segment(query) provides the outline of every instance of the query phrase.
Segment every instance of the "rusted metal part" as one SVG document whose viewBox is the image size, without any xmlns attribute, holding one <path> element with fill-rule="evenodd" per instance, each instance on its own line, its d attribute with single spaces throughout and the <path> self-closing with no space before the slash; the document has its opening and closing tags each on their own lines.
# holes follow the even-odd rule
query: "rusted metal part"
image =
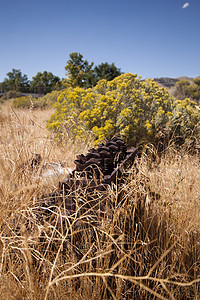
<svg viewBox="0 0 200 300">
<path fill-rule="evenodd" d="M 125 168 L 127 167 L 126 164 L 128 163 L 132 165 L 134 161 L 135 157 L 137 153 L 137 148 L 132 148 L 127 151 L 127 155 L 125 159 L 122 162 L 111 174 L 111 175 L 104 176 L 104 183 L 109 184 L 111 184 L 111 182 L 115 182 L 117 177 L 117 175 L 120 171 L 122 174 L 124 166 Z"/>
<path fill-rule="evenodd" d="M 118 177 L 123 173 L 123 169 L 130 167 L 133 163 L 137 152 L 137 148 L 133 148 L 127 149 L 126 145 L 122 139 L 118 138 L 119 139 L 108 141 L 105 145 L 101 144 L 97 149 L 91 148 L 88 152 L 85 157 L 83 154 L 77 156 L 77 160 L 75 160 L 76 168 L 72 173 L 71 178 L 65 181 L 59 183 L 59 189 L 64 189 L 65 191 L 79 187 L 92 187 L 97 188 L 101 184 L 110 184 L 115 181 L 117 177 Z"/>
<path fill-rule="evenodd" d="M 60 232 L 64 235 L 67 230 L 71 230 L 74 232 L 81 232 L 81 228 L 90 227 L 91 238 L 93 238 L 93 225 L 99 224 L 102 218 L 109 217 L 109 207 L 112 203 L 109 191 L 109 188 L 112 183 L 119 184 L 121 179 L 123 182 L 123 173 L 133 165 L 137 151 L 136 147 L 129 150 L 122 139 L 117 138 L 98 146 L 97 149 L 91 148 L 86 155 L 81 154 L 76 156 L 76 168 L 66 180 L 60 182 L 58 188 L 52 193 L 43 196 L 39 204 L 34 207 L 31 213 L 34 212 L 36 220 L 40 225 L 44 225 L 45 231 L 50 225 L 56 227 L 55 234 L 60 239 Z M 40 161 L 40 156 L 36 156 L 30 161 L 31 167 L 35 167 Z M 120 200 L 120 191 L 116 196 L 116 201 Z M 76 243 L 79 238 L 76 235 L 72 240 Z M 42 233 L 39 240 L 43 242 L 45 239 Z M 25 225 L 29 231 L 29 220 Z"/>
<path fill-rule="evenodd" d="M 132 148 L 128 149 L 122 139 L 117 138 L 98 146 L 97 149 L 91 148 L 86 155 L 81 154 L 76 157 L 75 163 L 76 167 L 69 178 L 59 183 L 58 189 L 53 193 L 48 195 L 45 199 L 44 203 L 41 203 L 41 208 L 51 206 L 58 206 L 60 202 L 65 204 L 63 205 L 70 216 L 78 211 L 81 214 L 86 212 L 88 208 L 91 210 L 96 209 L 96 202 L 98 202 L 101 197 L 101 213 L 103 213 L 108 193 L 108 186 L 113 183 L 118 184 L 120 177 L 122 177 L 124 171 L 131 167 L 133 165 L 137 152 L 137 148 Z M 88 199 L 83 205 L 79 203 L 81 198 Z M 98 193 L 98 197 L 93 197 L 96 192 Z M 93 207 L 88 207 L 88 205 Z M 48 209 L 47 214 L 48 216 Z"/>
</svg>

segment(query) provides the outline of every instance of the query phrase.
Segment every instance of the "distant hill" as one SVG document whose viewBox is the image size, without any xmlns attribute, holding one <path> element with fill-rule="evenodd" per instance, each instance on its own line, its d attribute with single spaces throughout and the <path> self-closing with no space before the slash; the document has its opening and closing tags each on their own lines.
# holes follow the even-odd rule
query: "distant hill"
<svg viewBox="0 0 200 300">
<path fill-rule="evenodd" d="M 162 77 L 160 78 L 154 78 L 154 82 L 155 81 L 160 85 L 169 89 L 173 87 L 175 84 L 175 83 L 179 81 L 181 79 L 173 78 L 166 77 Z"/>
<path fill-rule="evenodd" d="M 194 79 L 186 76 L 182 76 L 180 77 L 173 78 L 167 77 L 154 78 L 154 82 L 155 81 L 160 85 L 169 89 L 173 87 L 176 83 L 177 82 L 180 80 L 186 80 L 191 81 Z"/>
<path fill-rule="evenodd" d="M 184 80 L 193 81 L 194 78 L 189 77 L 185 76 L 179 76 L 181 77 L 176 77 L 176 79 L 180 80 Z"/>
</svg>

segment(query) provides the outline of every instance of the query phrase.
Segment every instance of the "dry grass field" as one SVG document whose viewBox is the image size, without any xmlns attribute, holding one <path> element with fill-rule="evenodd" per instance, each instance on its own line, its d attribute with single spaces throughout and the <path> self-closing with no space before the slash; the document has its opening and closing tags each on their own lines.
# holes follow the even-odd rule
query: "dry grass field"
<svg viewBox="0 0 200 300">
<path fill-rule="evenodd" d="M 89 198 L 85 191 L 76 191 L 76 201 L 84 206 L 91 199 L 95 199 L 95 205 L 106 200 L 106 209 L 104 215 L 97 209 L 89 209 L 82 215 L 78 212 L 68 216 L 63 209 L 62 199 L 55 206 L 45 208 L 52 213 L 52 217 L 46 218 L 41 206 L 43 197 L 57 188 L 58 182 L 68 176 L 63 174 L 48 179 L 41 176 L 42 167 L 32 169 L 28 163 L 34 154 L 40 154 L 42 158 L 41 166 L 48 163 L 61 163 L 64 168 L 73 168 L 76 154 L 85 153 L 92 144 L 75 141 L 68 141 L 61 145 L 56 144 L 46 130 L 46 122 L 54 110 L 13 110 L 8 103 L 2 105 L 0 111 L 0 276 L 0 299 L 84 299 L 200 299 L 200 161 L 198 155 L 190 155 L 185 151 L 176 151 L 171 146 L 163 156 L 158 157 L 153 147 L 136 159 L 134 166 L 124 174 L 124 178 L 118 186 L 113 184 L 103 195 L 95 190 Z"/>
</svg>

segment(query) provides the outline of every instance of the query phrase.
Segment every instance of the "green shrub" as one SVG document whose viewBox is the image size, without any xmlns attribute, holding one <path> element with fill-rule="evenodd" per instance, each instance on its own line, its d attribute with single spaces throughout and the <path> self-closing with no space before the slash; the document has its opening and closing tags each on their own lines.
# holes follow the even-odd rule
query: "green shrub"
<svg viewBox="0 0 200 300">
<path fill-rule="evenodd" d="M 60 96 L 61 91 L 52 91 L 52 92 L 47 94 L 41 98 L 42 100 L 43 102 L 44 100 L 45 105 L 48 106 L 52 107 L 57 101 L 59 94 Z"/>
<path fill-rule="evenodd" d="M 173 104 L 172 115 L 169 116 L 168 127 L 168 132 L 169 136 L 174 137 L 176 144 L 182 144 L 192 139 L 199 139 L 200 135 L 200 108 L 195 101 L 192 101 L 188 98 L 187 98 L 183 100 L 175 100 Z"/>
<path fill-rule="evenodd" d="M 10 91 L 8 92 L 1 97 L 1 100 L 7 100 L 19 97 L 21 97 L 21 93 L 16 91 Z"/>
<path fill-rule="evenodd" d="M 144 80 L 140 80 L 136 74 L 127 73 L 120 76 L 111 81 L 103 80 L 99 81 L 93 89 L 69 88 L 62 92 L 59 96 L 55 106 L 56 111 L 49 121 L 48 128 L 54 133 L 56 137 L 63 138 L 74 136 L 79 136 L 84 138 L 91 132 L 94 136 L 97 143 L 107 138 L 111 138 L 114 135 L 120 135 L 131 145 L 150 142 L 156 144 L 164 135 L 170 137 L 178 135 L 182 135 L 185 140 L 200 120 L 199 113 L 196 103 L 186 99 L 182 101 L 177 101 L 171 97 L 166 89 L 160 88 L 156 82 L 150 79 Z"/>
<path fill-rule="evenodd" d="M 42 98 L 34 98 L 31 96 L 22 96 L 24 97 L 15 98 L 12 103 L 12 105 L 16 108 L 28 108 L 26 109 L 35 108 L 44 108 L 46 105 L 45 100 L 44 102 Z"/>
</svg>

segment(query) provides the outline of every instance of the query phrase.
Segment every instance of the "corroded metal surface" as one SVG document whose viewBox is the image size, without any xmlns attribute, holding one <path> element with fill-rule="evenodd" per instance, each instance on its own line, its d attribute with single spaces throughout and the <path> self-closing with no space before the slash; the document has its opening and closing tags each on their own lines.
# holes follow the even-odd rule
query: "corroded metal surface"
<svg viewBox="0 0 200 300">
<path fill-rule="evenodd" d="M 127 148 L 124 142 L 121 138 L 114 138 L 112 141 L 108 141 L 104 144 L 100 144 L 97 149 L 91 148 L 86 155 L 78 155 L 75 161 L 76 169 L 72 173 L 71 178 L 66 180 L 67 181 L 60 182 L 59 187 L 61 189 L 67 189 L 74 185 L 79 186 L 92 186 L 100 184 L 110 184 L 115 181 L 118 176 L 120 176 L 124 169 L 130 167 L 133 163 L 137 152 L 137 148 L 126 149 Z"/>
<path fill-rule="evenodd" d="M 125 142 L 120 138 L 115 138 L 100 144 L 95 150 L 94 148 L 90 149 L 86 155 L 81 154 L 76 157 L 75 163 L 76 167 L 69 178 L 59 183 L 58 189 L 54 192 L 43 198 L 41 205 L 42 205 L 41 209 L 46 208 L 47 219 L 48 217 L 48 206 L 56 206 L 61 202 L 63 203 L 68 215 L 75 213 L 78 210 L 80 214 L 86 211 L 88 208 L 95 207 L 97 201 L 101 198 L 101 211 L 103 212 L 106 200 L 108 186 L 113 183 L 117 184 L 119 179 L 122 177 L 124 171 L 131 167 L 133 165 L 137 152 L 137 148 L 127 148 Z M 84 198 L 88 200 L 82 205 L 80 204 L 78 199 Z M 95 199 L 94 195 L 95 191 L 99 194 Z M 78 197 L 77 195 L 83 195 Z"/>
</svg>

